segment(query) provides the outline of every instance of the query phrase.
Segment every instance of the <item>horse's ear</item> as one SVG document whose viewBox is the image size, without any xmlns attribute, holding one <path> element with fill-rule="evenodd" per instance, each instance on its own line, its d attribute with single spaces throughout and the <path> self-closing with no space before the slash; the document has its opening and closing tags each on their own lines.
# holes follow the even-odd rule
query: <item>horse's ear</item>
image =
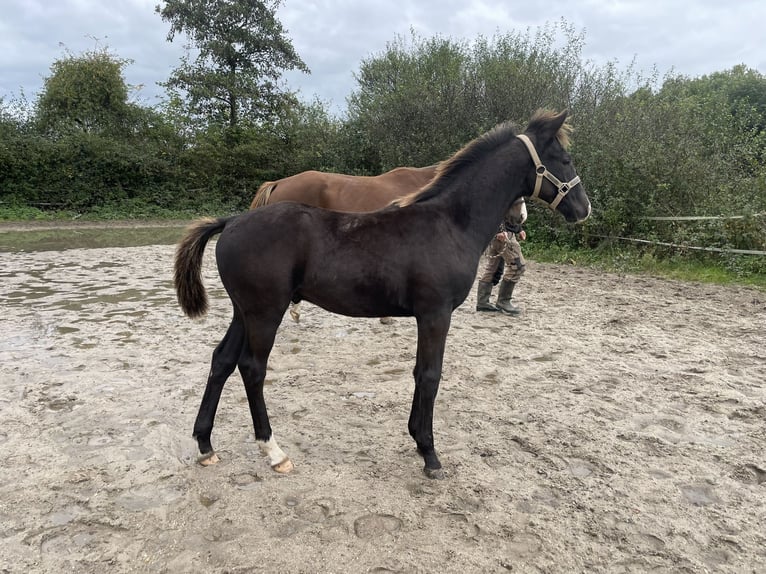
<svg viewBox="0 0 766 574">
<path fill-rule="evenodd" d="M 558 113 L 548 111 L 540 110 L 531 119 L 527 130 L 533 132 L 537 135 L 539 142 L 548 142 L 555 138 L 566 121 L 568 114 L 568 109 Z"/>
<path fill-rule="evenodd" d="M 556 133 L 559 130 L 566 120 L 569 115 L 569 110 L 565 109 L 555 116 L 554 121 L 556 125 Z"/>
</svg>

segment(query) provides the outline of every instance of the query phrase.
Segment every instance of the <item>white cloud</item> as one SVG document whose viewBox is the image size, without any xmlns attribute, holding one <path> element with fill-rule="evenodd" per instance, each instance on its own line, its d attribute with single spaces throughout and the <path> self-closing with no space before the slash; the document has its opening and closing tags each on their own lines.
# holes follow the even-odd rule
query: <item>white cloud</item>
<svg viewBox="0 0 766 574">
<path fill-rule="evenodd" d="M 470 40 L 481 34 L 489 38 L 497 32 L 526 31 L 563 18 L 578 30 L 586 29 L 584 57 L 599 63 L 615 60 L 625 66 L 635 57 L 638 68 L 647 71 L 655 64 L 661 74 L 674 67 L 677 72 L 693 76 L 724 70 L 742 62 L 766 74 L 766 53 L 762 48 L 762 22 L 766 21 L 766 4 L 761 0 L 745 0 L 725 3 L 714 0 L 549 0 L 545 3 L 511 0 L 500 3 L 480 0 L 286 0 L 277 13 L 299 53 L 312 71 L 311 75 L 292 73 L 285 76 L 290 88 L 299 89 L 307 99 L 316 93 L 325 101 L 331 100 L 337 109 L 344 108 L 345 98 L 355 86 L 353 76 L 362 60 L 381 51 L 398 35 L 409 37 L 411 28 L 423 37 L 437 35 Z M 144 85 L 142 93 L 147 102 L 163 91 L 155 84 L 166 79 L 181 57 L 183 41 L 165 42 L 169 27 L 153 9 L 158 0 L 0 0 L 0 98 L 19 93 L 21 87 L 30 98 L 39 91 L 53 61 L 64 54 L 61 44 L 74 54 L 106 45 L 113 53 L 134 63 L 126 68 L 127 83 Z"/>
</svg>

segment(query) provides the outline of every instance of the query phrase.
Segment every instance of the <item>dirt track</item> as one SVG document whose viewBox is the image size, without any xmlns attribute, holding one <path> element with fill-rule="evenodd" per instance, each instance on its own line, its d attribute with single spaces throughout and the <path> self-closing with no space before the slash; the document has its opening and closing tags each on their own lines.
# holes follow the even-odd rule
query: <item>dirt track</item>
<svg viewBox="0 0 766 574">
<path fill-rule="evenodd" d="M 608 274 L 580 268 L 532 263 L 517 293 L 526 313 L 519 319 L 474 313 L 475 294 L 454 314 L 435 417 L 435 439 L 449 478 L 438 482 L 426 480 L 405 426 L 411 399 L 415 328 L 413 319 L 397 319 L 393 325 L 336 316 L 307 305 L 300 325 L 285 318 L 272 357 L 266 395 L 276 436 L 297 466 L 292 476 L 272 473 L 255 445 L 243 388 L 236 374 L 225 390 L 213 438 L 223 461 L 213 468 L 198 467 L 191 431 L 213 348 L 224 332 L 231 312 L 209 256 L 204 279 L 213 297 L 211 315 L 196 323 L 181 316 L 170 285 L 172 245 L 0 254 L 0 382 L 0 453 L 4 468 L 0 486 L 0 572 L 508 572 L 763 572 L 766 558 L 766 294 L 759 291 Z"/>
</svg>

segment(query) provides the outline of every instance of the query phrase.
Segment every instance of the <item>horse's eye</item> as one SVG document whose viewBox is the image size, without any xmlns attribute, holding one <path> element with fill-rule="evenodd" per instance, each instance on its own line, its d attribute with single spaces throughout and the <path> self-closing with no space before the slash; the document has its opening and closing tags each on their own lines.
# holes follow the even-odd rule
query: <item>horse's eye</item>
<svg viewBox="0 0 766 574">
<path fill-rule="evenodd" d="M 567 153 L 566 153 L 563 155 L 562 162 L 564 165 L 567 165 L 571 163 L 571 156 Z"/>
</svg>

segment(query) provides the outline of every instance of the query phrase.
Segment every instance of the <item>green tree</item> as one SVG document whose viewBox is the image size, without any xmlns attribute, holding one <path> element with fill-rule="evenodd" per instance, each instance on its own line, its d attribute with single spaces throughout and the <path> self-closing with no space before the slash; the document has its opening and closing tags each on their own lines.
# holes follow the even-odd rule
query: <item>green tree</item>
<svg viewBox="0 0 766 574">
<path fill-rule="evenodd" d="M 192 116 L 203 119 L 205 123 L 227 124 L 233 128 L 244 119 L 257 123 L 270 118 L 293 97 L 281 88 L 279 81 L 283 71 L 297 69 L 309 73 L 308 68 L 298 55 L 275 14 L 281 0 L 168 0 L 154 9 L 171 25 L 167 40 L 171 42 L 178 33 L 186 34 L 197 53 L 193 59 L 189 49 L 164 86 L 175 95 L 180 90 Z"/>
<path fill-rule="evenodd" d="M 301 103 L 284 112 L 272 129 L 280 144 L 280 157 L 282 162 L 281 177 L 308 170 L 338 171 L 344 160 L 340 156 L 339 142 L 340 122 L 331 116 L 321 101 L 315 100 L 310 103 Z"/>
<path fill-rule="evenodd" d="M 369 141 L 377 141 L 382 167 L 388 169 L 403 165 L 426 165 L 443 159 L 466 142 L 465 131 L 474 131 L 465 127 L 463 75 L 470 65 L 468 50 L 465 44 L 441 37 L 422 40 L 413 34 L 413 45 L 409 46 L 401 37 L 389 44 L 385 53 L 364 61 L 357 76 L 358 89 L 349 99 L 351 120 L 367 131 Z"/>
<path fill-rule="evenodd" d="M 688 245 L 761 249 L 763 244 L 762 219 L 755 218 L 746 220 L 657 221 L 650 218 L 673 216 L 726 216 L 755 214 L 766 210 L 766 171 L 763 166 L 766 138 L 759 127 L 765 121 L 758 108 L 758 75 L 737 68 L 693 79 L 670 74 L 662 82 L 621 73 L 607 66 L 599 76 L 588 77 L 588 89 L 580 89 L 575 114 L 577 122 L 573 154 L 594 206 L 593 216 L 585 228 L 599 242 L 601 236 L 626 236 Z M 736 232 L 726 230 L 727 221 L 739 222 Z"/>
<path fill-rule="evenodd" d="M 538 107 L 565 108 L 571 105 L 581 67 L 580 56 L 584 38 L 563 21 L 558 24 L 547 24 L 535 32 L 498 34 L 491 39 L 479 37 L 472 43 L 440 37 L 424 39 L 413 33 L 410 43 L 400 38 L 386 46 L 386 50 L 363 61 L 356 76 L 357 88 L 349 97 L 349 121 L 366 135 L 366 140 L 377 143 L 381 167 L 386 170 L 404 164 L 424 165 L 444 159 L 476 136 L 506 119 L 524 123 Z"/>
<path fill-rule="evenodd" d="M 686 81 L 687 90 L 690 94 L 701 95 L 707 93 L 717 93 L 723 96 L 729 103 L 732 115 L 749 114 L 761 120 L 755 122 L 754 127 L 761 131 L 766 130 L 766 77 L 756 70 L 750 69 L 741 64 L 729 70 L 716 72 L 708 75 Z"/>
<path fill-rule="evenodd" d="M 98 49 L 78 55 L 70 54 L 54 62 L 51 67 L 51 75 L 44 80 L 43 88 L 36 102 L 36 114 L 38 125 L 43 132 L 54 135 L 76 132 L 93 133 L 119 133 L 130 129 L 130 124 L 136 110 L 128 101 L 129 89 L 123 77 L 123 69 L 130 62 L 110 54 L 107 49 Z"/>
<path fill-rule="evenodd" d="M 126 84 L 122 72 L 128 61 L 111 54 L 104 48 L 77 55 L 69 54 L 51 64 L 51 74 L 45 81 L 30 116 L 24 113 L 26 106 L 17 103 L 11 106 L 0 104 L 0 194 L 6 202 L 46 207 L 84 209 L 132 205 L 169 206 L 176 198 L 179 187 L 178 157 L 183 149 L 183 142 L 174 126 L 162 114 L 129 101 L 130 87 Z"/>
</svg>

